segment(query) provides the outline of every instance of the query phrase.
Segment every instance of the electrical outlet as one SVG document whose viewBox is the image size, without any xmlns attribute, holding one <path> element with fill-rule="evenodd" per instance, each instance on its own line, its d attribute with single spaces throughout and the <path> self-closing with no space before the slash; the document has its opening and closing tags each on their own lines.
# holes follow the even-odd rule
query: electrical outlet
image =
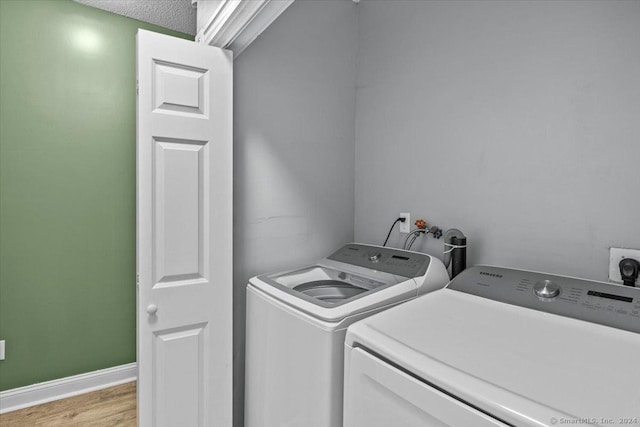
<svg viewBox="0 0 640 427">
<path fill-rule="evenodd" d="M 640 250 L 636 249 L 613 248 L 613 246 L 610 250 L 609 280 L 611 282 L 623 284 L 623 281 L 620 273 L 619 264 L 623 259 L 628 258 L 634 259 L 640 262 Z"/>
<path fill-rule="evenodd" d="M 405 222 L 400 222 L 399 229 L 400 233 L 409 233 L 411 228 L 411 224 L 410 213 L 400 213 L 399 216 L 401 218 L 405 218 Z"/>
<path fill-rule="evenodd" d="M 0 360 L 5 360 L 5 340 L 0 340 Z"/>
</svg>

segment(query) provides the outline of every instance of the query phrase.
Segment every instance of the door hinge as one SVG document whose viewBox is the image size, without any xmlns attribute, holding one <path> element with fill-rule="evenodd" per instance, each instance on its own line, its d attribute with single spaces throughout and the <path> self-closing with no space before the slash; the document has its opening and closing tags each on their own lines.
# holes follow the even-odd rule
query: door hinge
<svg viewBox="0 0 640 427">
<path fill-rule="evenodd" d="M 136 95 L 139 95 L 139 82 L 140 81 L 136 80 Z"/>
<path fill-rule="evenodd" d="M 136 274 L 136 286 L 138 289 L 139 285 L 140 278 L 139 274 Z"/>
</svg>

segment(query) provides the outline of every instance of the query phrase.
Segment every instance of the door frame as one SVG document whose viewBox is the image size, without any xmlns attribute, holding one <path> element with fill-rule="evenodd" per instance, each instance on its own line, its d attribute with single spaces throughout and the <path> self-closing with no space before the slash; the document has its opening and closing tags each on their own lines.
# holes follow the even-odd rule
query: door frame
<svg viewBox="0 0 640 427">
<path fill-rule="evenodd" d="M 196 37 L 196 42 L 232 50 L 236 58 L 281 14 L 292 4 L 294 0 L 255 0 L 249 1 L 227 0 L 191 0 L 198 6 L 197 17 L 198 25 Z"/>
</svg>

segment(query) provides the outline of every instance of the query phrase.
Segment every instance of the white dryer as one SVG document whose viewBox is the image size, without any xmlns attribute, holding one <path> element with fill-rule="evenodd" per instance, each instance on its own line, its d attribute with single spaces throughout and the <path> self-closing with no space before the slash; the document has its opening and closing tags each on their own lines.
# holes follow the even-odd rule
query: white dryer
<svg viewBox="0 0 640 427">
<path fill-rule="evenodd" d="M 559 426 L 563 425 L 640 426 L 640 289 L 567 277 L 502 268 L 478 266 L 466 270 L 454 279 L 447 287 L 351 325 L 346 336 L 344 427 L 515 426 Z"/>
<path fill-rule="evenodd" d="M 355 321 L 417 297 L 419 295 L 445 286 L 449 279 L 446 269 L 440 260 L 425 254 L 362 244 L 349 244 L 316 263 L 291 271 L 252 278 L 247 288 L 246 377 L 245 388 L 245 427 L 339 427 L 342 423 L 344 340 L 347 327 Z"/>
</svg>

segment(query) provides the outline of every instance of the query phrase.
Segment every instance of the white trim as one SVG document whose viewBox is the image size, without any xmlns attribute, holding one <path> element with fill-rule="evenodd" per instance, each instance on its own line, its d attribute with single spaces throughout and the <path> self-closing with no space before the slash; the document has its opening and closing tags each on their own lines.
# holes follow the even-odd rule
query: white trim
<svg viewBox="0 0 640 427">
<path fill-rule="evenodd" d="M 196 37 L 196 42 L 233 50 L 235 58 L 258 37 L 294 0 L 254 0 L 250 1 L 234 0 L 217 0 L 221 2 L 203 28 L 199 28 Z M 212 0 L 197 0 L 200 2 Z"/>
<path fill-rule="evenodd" d="M 281 14 L 292 4 L 294 0 L 270 0 L 260 11 L 243 29 L 235 38 L 228 47 L 234 52 L 234 57 L 237 57 L 245 49 Z"/>
<path fill-rule="evenodd" d="M 128 364 L 49 381 L 0 392 L 0 414 L 81 394 L 106 388 L 137 380 L 137 363 Z"/>
</svg>

